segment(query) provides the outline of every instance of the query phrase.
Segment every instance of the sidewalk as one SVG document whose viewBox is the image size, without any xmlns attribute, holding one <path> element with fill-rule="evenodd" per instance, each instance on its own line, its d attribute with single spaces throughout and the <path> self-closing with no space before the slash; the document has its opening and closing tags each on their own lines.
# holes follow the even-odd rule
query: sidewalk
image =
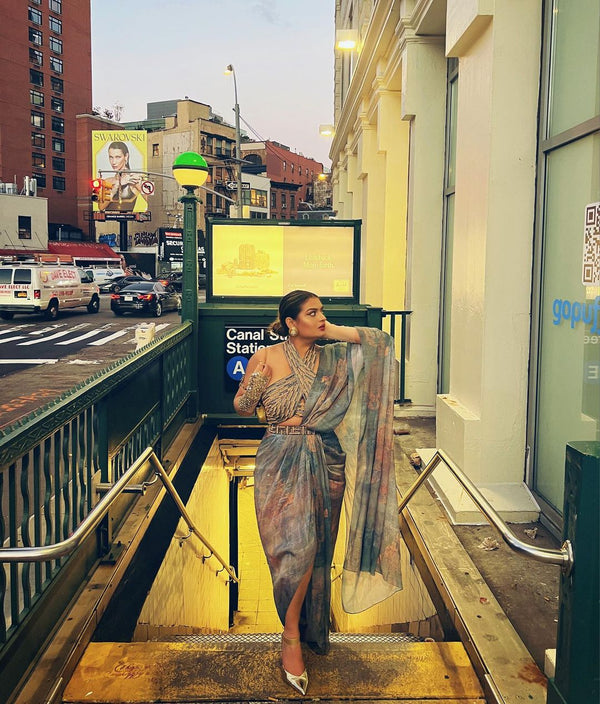
<svg viewBox="0 0 600 704">
<path fill-rule="evenodd" d="M 472 526 L 453 526 L 454 531 L 496 598 L 539 667 L 543 672 L 545 650 L 556 647 L 557 620 L 558 616 L 559 568 L 537 562 L 514 552 L 502 540 L 497 532 L 482 515 L 482 525 Z M 435 418 L 399 418 L 396 422 L 397 441 L 407 458 L 419 448 L 435 448 Z M 560 544 L 540 523 L 510 524 L 511 530 L 520 538 L 539 547 L 559 548 Z M 486 550 L 480 547 L 484 539 L 498 540 L 499 546 L 496 550 Z M 537 529 L 534 539 L 524 531 Z"/>
</svg>

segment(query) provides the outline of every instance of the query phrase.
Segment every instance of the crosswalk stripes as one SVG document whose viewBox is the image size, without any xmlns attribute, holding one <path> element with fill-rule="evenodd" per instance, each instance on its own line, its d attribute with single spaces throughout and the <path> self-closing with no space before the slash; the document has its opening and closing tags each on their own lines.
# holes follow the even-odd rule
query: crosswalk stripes
<svg viewBox="0 0 600 704">
<path fill-rule="evenodd" d="M 135 334 L 136 328 L 145 323 L 139 323 L 115 330 L 110 323 L 99 327 L 90 329 L 90 323 L 82 323 L 78 325 L 68 326 L 64 323 L 58 323 L 41 328 L 37 328 L 30 324 L 17 325 L 0 329 L 0 345 L 9 344 L 6 354 L 10 354 L 9 348 L 15 353 L 19 347 L 27 348 L 45 343 L 66 348 L 72 345 L 100 347 L 129 335 L 129 339 L 123 339 L 122 343 L 135 342 Z M 56 363 L 59 359 L 49 358 L 25 358 L 4 359 L 0 358 L 0 366 L 52 364 Z M 155 326 L 156 332 L 168 327 L 172 323 L 162 323 Z M 13 348 L 9 343 L 13 343 Z"/>
</svg>

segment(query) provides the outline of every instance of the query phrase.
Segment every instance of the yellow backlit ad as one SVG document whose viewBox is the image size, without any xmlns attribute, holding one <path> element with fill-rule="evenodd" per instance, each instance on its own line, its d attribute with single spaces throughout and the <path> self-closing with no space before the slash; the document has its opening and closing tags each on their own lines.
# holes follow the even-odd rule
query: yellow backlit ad
<svg viewBox="0 0 600 704">
<path fill-rule="evenodd" d="M 283 228 L 237 225 L 223 227 L 213 226 L 212 256 L 213 274 L 213 295 L 222 296 L 245 296 L 268 297 L 281 295 L 283 276 Z"/>
</svg>

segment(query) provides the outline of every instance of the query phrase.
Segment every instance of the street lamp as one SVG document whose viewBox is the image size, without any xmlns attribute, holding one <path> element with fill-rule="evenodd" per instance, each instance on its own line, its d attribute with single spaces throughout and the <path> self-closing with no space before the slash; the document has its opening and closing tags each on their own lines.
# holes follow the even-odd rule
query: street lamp
<svg viewBox="0 0 600 704">
<path fill-rule="evenodd" d="M 182 284 L 182 321 L 190 321 L 192 325 L 192 331 L 191 340 L 192 350 L 189 361 L 190 387 L 190 416 L 195 418 L 198 412 L 198 257 L 197 216 L 196 210 L 198 199 L 194 191 L 204 184 L 208 176 L 208 164 L 202 156 L 194 152 L 184 152 L 175 159 L 172 168 L 175 179 L 187 192 L 179 199 L 183 204 L 184 209 L 183 218 L 183 261 Z"/>
<path fill-rule="evenodd" d="M 226 67 L 225 74 L 233 74 L 235 107 L 234 106 L 235 120 L 236 154 L 237 159 L 236 163 L 237 169 L 237 218 L 243 218 L 242 195 L 242 165 L 240 125 L 239 107 L 238 100 L 236 76 L 233 65 L 230 64 Z"/>
</svg>

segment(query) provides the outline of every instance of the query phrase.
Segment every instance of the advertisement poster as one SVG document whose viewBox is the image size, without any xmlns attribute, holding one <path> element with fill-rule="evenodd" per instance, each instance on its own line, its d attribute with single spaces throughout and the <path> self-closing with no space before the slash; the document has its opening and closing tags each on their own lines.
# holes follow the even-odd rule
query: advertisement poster
<svg viewBox="0 0 600 704">
<path fill-rule="evenodd" d="M 148 211 L 148 203 L 142 192 L 142 184 L 146 181 L 147 161 L 147 132 L 140 130 L 94 130 L 92 134 L 92 174 L 103 179 L 98 201 L 93 203 L 94 210 L 99 211 L 122 213 L 136 213 Z"/>
<path fill-rule="evenodd" d="M 213 296 L 254 297 L 280 297 L 290 290 L 301 289 L 316 291 L 321 297 L 353 297 L 354 226 L 332 227 L 280 225 L 212 225 L 212 292 Z"/>
</svg>

